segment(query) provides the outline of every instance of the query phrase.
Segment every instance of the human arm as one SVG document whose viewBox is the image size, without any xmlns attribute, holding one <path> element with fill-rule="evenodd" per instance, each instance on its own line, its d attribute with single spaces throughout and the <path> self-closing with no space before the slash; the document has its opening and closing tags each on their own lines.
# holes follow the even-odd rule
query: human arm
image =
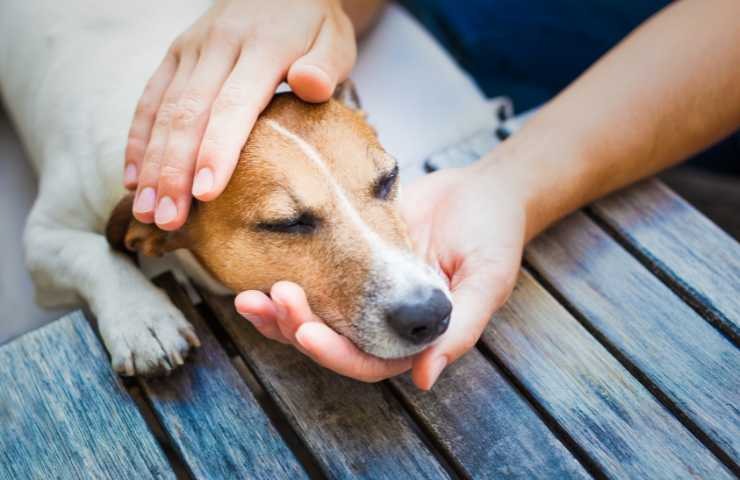
<svg viewBox="0 0 740 480">
<path fill-rule="evenodd" d="M 267 335 L 292 344 L 325 367 L 358 379 L 375 380 L 393 375 L 413 364 L 413 380 L 419 388 L 430 389 L 443 369 L 473 347 L 492 315 L 506 300 L 514 287 L 524 245 L 557 219 L 599 197 L 681 161 L 738 128 L 740 116 L 740 3 L 733 0 L 683 0 L 670 6 L 635 31 L 534 116 L 525 127 L 473 166 L 437 172 L 416 182 L 403 192 L 403 212 L 419 254 L 437 264 L 449 279 L 454 305 L 450 327 L 437 343 L 406 364 L 384 364 L 366 359 L 362 351 L 345 348 L 342 355 L 331 355 L 333 347 L 343 345 L 341 337 L 311 315 L 296 316 L 288 312 L 308 308 L 298 291 L 281 299 L 293 305 L 282 314 L 268 315 L 258 328 Z M 238 297 L 237 308 L 248 315 L 252 306 Z M 263 297 L 261 307 L 271 304 Z"/>
</svg>

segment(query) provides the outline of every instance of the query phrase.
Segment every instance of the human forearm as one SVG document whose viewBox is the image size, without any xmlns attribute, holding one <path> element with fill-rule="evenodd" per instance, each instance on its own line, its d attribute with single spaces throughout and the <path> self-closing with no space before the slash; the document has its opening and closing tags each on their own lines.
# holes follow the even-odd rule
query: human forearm
<svg viewBox="0 0 740 480">
<path fill-rule="evenodd" d="M 735 130 L 740 124 L 740 19 L 740 3 L 733 0 L 684 0 L 673 5 L 643 25 L 546 106 L 520 131 L 474 168 L 486 170 L 488 174 L 505 175 L 511 178 L 512 189 L 523 195 L 528 211 L 527 240 L 562 216 L 590 201 L 682 160 Z"/>
</svg>

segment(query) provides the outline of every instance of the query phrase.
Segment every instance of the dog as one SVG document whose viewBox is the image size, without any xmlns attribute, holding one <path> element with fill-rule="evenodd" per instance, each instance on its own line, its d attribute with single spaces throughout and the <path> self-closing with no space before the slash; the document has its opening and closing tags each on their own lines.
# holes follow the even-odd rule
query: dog
<svg viewBox="0 0 740 480">
<path fill-rule="evenodd" d="M 331 326 L 368 353 L 384 358 L 404 357 L 419 352 L 446 330 L 452 306 L 444 278 L 413 255 L 398 209 L 398 168 L 394 159 L 384 151 L 359 108 L 349 83 L 339 86 L 336 97 L 325 104 L 305 104 L 290 93 L 277 95 L 259 118 L 243 150 L 232 179 L 224 193 L 214 201 L 195 204 L 183 229 L 169 233 L 136 221 L 131 214 L 132 197 L 122 187 L 122 162 L 128 124 L 140 90 L 172 38 L 208 7 L 207 1 L 140 3 L 147 15 L 132 16 L 136 3 L 114 4 L 101 8 L 94 2 L 6 1 L 0 9 L 0 90 L 39 176 L 39 193 L 28 219 L 24 237 L 26 261 L 37 289 L 37 301 L 44 306 L 68 306 L 86 302 L 95 316 L 100 334 L 109 352 L 113 369 L 124 375 L 159 375 L 182 365 L 190 349 L 200 344 L 192 327 L 163 292 L 154 286 L 121 249 L 144 255 L 175 254 L 193 281 L 214 293 L 227 294 L 248 289 L 268 290 L 278 280 L 291 280 L 303 286 L 313 310 Z M 155 25 L 146 22 L 149 18 L 168 21 Z"/>
</svg>

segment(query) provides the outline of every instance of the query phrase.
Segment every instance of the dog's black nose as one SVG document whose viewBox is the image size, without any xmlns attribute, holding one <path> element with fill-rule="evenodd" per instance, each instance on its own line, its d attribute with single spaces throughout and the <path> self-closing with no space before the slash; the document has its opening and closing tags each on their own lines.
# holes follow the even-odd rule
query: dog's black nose
<svg viewBox="0 0 740 480">
<path fill-rule="evenodd" d="M 390 309 L 387 314 L 387 319 L 392 329 L 401 337 L 414 344 L 421 344 L 429 342 L 445 332 L 449 324 L 452 305 L 442 290 L 436 289 L 424 290 L 419 292 Z"/>
</svg>

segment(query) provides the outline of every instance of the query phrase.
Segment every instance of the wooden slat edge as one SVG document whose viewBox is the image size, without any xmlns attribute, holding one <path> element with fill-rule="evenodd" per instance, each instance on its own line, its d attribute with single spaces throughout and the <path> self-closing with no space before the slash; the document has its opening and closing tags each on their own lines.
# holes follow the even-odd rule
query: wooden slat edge
<svg viewBox="0 0 740 480">
<path fill-rule="evenodd" d="M 234 342 L 244 359 L 311 451 L 325 474 L 332 478 L 362 477 L 371 478 L 449 478 L 449 473 L 418 436 L 398 401 L 380 384 L 366 384 L 341 377 L 318 366 L 291 347 L 265 339 L 234 311 L 232 298 L 218 297 L 202 291 L 203 297 Z"/>
<path fill-rule="evenodd" d="M 723 465 L 667 411 L 652 396 L 638 381 L 551 296 L 528 273 L 524 271 L 510 300 L 494 317 L 484 332 L 482 342 L 521 383 L 558 424 L 577 442 L 609 477 L 624 478 L 683 478 L 696 475 L 715 478 L 733 478 Z"/>
<path fill-rule="evenodd" d="M 173 276 L 169 273 L 158 276 L 153 282 L 168 293 L 173 302 L 193 325 L 201 341 L 201 347 L 190 355 L 185 364 L 169 376 L 156 379 L 139 379 L 142 388 L 165 433 L 183 462 L 188 468 L 192 477 L 199 479 L 216 478 L 259 478 L 264 479 L 307 478 L 305 471 L 270 421 L 218 342 Z"/>
<path fill-rule="evenodd" d="M 594 203 L 590 210 L 595 218 L 627 249 L 698 312 L 730 339 L 736 346 L 740 346 L 740 244 L 668 187 L 658 180 L 652 179 L 640 183 L 623 191 Z"/>
</svg>

